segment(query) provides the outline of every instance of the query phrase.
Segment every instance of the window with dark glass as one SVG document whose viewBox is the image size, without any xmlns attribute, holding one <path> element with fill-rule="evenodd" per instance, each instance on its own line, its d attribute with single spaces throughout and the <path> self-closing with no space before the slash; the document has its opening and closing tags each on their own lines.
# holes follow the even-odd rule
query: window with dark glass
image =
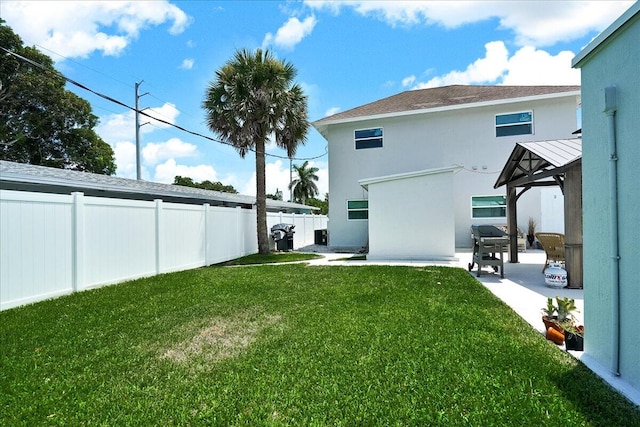
<svg viewBox="0 0 640 427">
<path fill-rule="evenodd" d="M 495 121 L 496 131 L 496 137 L 519 135 L 533 134 L 533 124 L 532 111 L 527 112 L 511 113 L 508 114 L 496 115 Z"/>
<path fill-rule="evenodd" d="M 379 148 L 383 147 L 383 128 L 373 128 L 369 129 L 355 130 L 354 134 L 355 144 L 355 150 L 364 149 L 375 148 Z"/>
<path fill-rule="evenodd" d="M 471 200 L 472 214 L 472 218 L 502 218 L 506 217 L 506 196 L 500 195 L 493 195 L 491 196 L 473 196 Z"/>
<path fill-rule="evenodd" d="M 348 200 L 347 203 L 348 216 L 348 220 L 368 220 L 368 200 Z"/>
</svg>

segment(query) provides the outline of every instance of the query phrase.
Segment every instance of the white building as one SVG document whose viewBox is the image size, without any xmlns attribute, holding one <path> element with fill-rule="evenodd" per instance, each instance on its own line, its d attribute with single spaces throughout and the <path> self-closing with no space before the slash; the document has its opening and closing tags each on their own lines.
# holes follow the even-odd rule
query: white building
<svg viewBox="0 0 640 427">
<path fill-rule="evenodd" d="M 399 258 L 449 258 L 454 248 L 469 248 L 472 244 L 470 229 L 472 224 L 506 224 L 506 203 L 504 189 L 494 190 L 493 186 L 516 142 L 571 138 L 578 125 L 577 113 L 580 103 L 580 86 L 456 86 L 408 91 L 318 120 L 312 124 L 329 143 L 329 246 L 356 248 L 370 244 L 370 253 Z M 542 203 L 562 195 L 559 189 L 531 189 L 518 200 L 519 226 L 525 231 L 529 216 L 548 231 L 562 231 L 553 228 L 562 223 L 562 203 Z M 546 215 L 545 206 L 560 206 Z M 434 247 L 435 242 L 445 239 L 445 247 Z M 385 183 L 384 190 L 375 189 Z"/>
</svg>

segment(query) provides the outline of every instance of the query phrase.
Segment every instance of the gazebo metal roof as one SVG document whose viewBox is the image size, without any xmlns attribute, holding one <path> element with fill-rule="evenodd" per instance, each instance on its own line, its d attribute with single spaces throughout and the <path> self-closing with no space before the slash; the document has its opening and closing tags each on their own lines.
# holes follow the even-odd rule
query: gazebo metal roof
<svg viewBox="0 0 640 427">
<path fill-rule="evenodd" d="M 495 189 L 505 185 L 513 187 L 527 187 L 553 185 L 558 185 L 563 189 L 563 175 L 568 168 L 582 158 L 582 143 L 581 138 L 523 142 L 517 143 L 507 161 L 494 186 Z"/>
</svg>

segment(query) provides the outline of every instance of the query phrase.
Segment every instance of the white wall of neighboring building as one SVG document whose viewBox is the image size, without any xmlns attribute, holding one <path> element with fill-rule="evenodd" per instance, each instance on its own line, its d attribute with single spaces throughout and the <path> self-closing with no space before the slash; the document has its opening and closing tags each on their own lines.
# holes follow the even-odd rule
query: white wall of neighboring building
<svg viewBox="0 0 640 427">
<path fill-rule="evenodd" d="M 541 191 L 541 219 L 536 231 L 562 233 L 564 234 L 564 196 L 561 189 L 557 186 L 542 188 Z"/>
<path fill-rule="evenodd" d="M 451 110 L 330 124 L 323 134 L 329 143 L 329 173 L 330 201 L 329 245 L 335 247 L 360 247 L 368 243 L 367 220 L 347 220 L 347 200 L 368 199 L 368 194 L 357 182 L 363 179 L 455 165 L 464 167 L 453 179 L 455 232 L 455 245 L 460 248 L 471 247 L 472 243 L 470 229 L 471 225 L 477 223 L 506 224 L 506 218 L 474 220 L 471 216 L 471 196 L 504 194 L 504 189 L 493 190 L 496 179 L 517 142 L 569 138 L 576 129 L 576 111 L 580 97 L 572 95 L 560 97 L 556 94 L 545 99 L 539 97 L 530 100 Z M 495 115 L 533 110 L 534 133 L 530 135 L 495 137 Z M 531 189 L 518 200 L 518 224 L 524 231 L 530 215 L 540 224 L 541 216 L 540 189 Z M 355 150 L 354 130 L 382 127 L 384 131 L 383 148 Z M 425 198 L 429 203 L 438 204 L 438 199 L 428 194 L 415 196 Z"/>
</svg>

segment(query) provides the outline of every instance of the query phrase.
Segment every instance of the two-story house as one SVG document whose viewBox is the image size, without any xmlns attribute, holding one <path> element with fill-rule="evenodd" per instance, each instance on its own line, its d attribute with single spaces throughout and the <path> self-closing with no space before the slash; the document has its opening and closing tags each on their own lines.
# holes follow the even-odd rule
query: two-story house
<svg viewBox="0 0 640 427">
<path fill-rule="evenodd" d="M 315 121 L 313 125 L 329 143 L 329 246 L 336 248 L 358 248 L 369 244 L 370 251 L 382 256 L 401 259 L 447 258 L 452 256 L 455 248 L 472 247 L 471 224 L 506 224 L 506 198 L 503 189 L 495 190 L 493 186 L 516 142 L 571 138 L 578 126 L 578 110 L 580 106 L 580 86 L 470 86 L 456 85 L 429 89 L 408 91 Z M 518 200 L 520 227 L 525 228 L 529 216 L 544 228 L 563 223 L 562 208 L 545 216 L 543 198 L 562 196 L 559 190 L 532 189 Z"/>
</svg>

